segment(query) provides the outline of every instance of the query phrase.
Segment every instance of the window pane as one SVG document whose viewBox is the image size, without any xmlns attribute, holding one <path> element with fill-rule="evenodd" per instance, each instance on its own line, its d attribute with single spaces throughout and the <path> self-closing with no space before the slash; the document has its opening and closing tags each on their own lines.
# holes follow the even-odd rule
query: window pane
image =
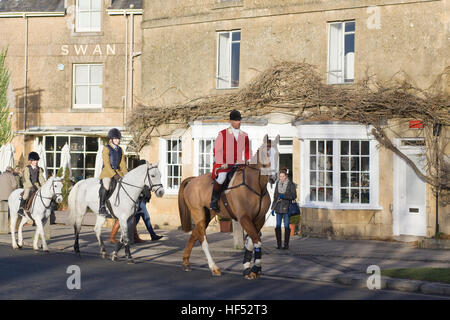
<svg viewBox="0 0 450 320">
<path fill-rule="evenodd" d="M 61 162 L 61 153 L 56 153 L 56 163 L 55 168 L 58 168 L 56 169 L 60 168 Z"/>
<path fill-rule="evenodd" d="M 351 176 L 351 187 L 359 187 L 359 173 L 352 173 Z"/>
<path fill-rule="evenodd" d="M 86 155 L 86 159 L 85 168 L 95 168 L 95 166 L 96 154 L 92 153 L 87 153 Z"/>
<path fill-rule="evenodd" d="M 90 21 L 90 30 L 93 31 L 100 31 L 101 19 L 101 12 L 91 12 Z"/>
<path fill-rule="evenodd" d="M 327 172 L 326 175 L 326 186 L 333 186 L 333 173 L 331 172 Z"/>
<path fill-rule="evenodd" d="M 367 189 L 362 189 L 361 192 L 361 203 L 370 203 L 370 199 L 369 190 Z"/>
<path fill-rule="evenodd" d="M 354 32 L 355 30 L 355 22 L 351 21 L 353 22 L 346 22 L 345 25 L 345 32 Z"/>
<path fill-rule="evenodd" d="M 75 89 L 75 104 L 78 105 L 85 105 L 89 104 L 89 86 L 76 86 Z"/>
<path fill-rule="evenodd" d="M 57 142 L 57 149 L 55 150 L 60 151 L 61 151 L 63 147 L 67 142 L 68 144 L 69 138 L 70 137 L 64 136 L 59 136 L 59 138 L 58 136 L 56 140 Z"/>
<path fill-rule="evenodd" d="M 341 189 L 341 203 L 349 203 L 349 189 Z"/>
<path fill-rule="evenodd" d="M 327 155 L 332 155 L 333 153 L 333 142 L 331 141 L 327 141 L 326 144 L 327 151 Z"/>
<path fill-rule="evenodd" d="M 327 157 L 326 169 L 329 170 L 333 170 L 333 158 L 331 157 Z"/>
<path fill-rule="evenodd" d="M 232 35 L 232 41 L 240 41 L 241 39 L 241 32 L 233 32 Z"/>
<path fill-rule="evenodd" d="M 316 173 L 317 172 L 313 171 L 311 172 L 310 173 L 310 184 L 311 186 L 315 186 L 317 181 L 316 178 Z"/>
<path fill-rule="evenodd" d="M 328 202 L 332 202 L 333 200 L 333 189 L 331 188 L 326 188 L 326 201 Z"/>
<path fill-rule="evenodd" d="M 369 155 L 369 141 L 361 141 L 361 155 Z"/>
<path fill-rule="evenodd" d="M 341 157 L 341 171 L 349 171 L 349 157 Z"/>
<path fill-rule="evenodd" d="M 72 171 L 72 175 L 76 181 L 79 181 L 84 179 L 84 170 L 82 169 L 73 169 Z"/>
<path fill-rule="evenodd" d="M 357 203 L 361 202 L 359 200 L 359 190 L 357 189 L 351 189 L 351 202 L 353 203 Z"/>
<path fill-rule="evenodd" d="M 351 157 L 351 171 L 359 171 L 359 157 Z"/>
<path fill-rule="evenodd" d="M 98 151 L 98 138 L 94 137 L 86 137 L 86 151 Z"/>
<path fill-rule="evenodd" d="M 97 105 L 101 105 L 102 103 L 102 90 L 100 86 L 91 86 L 90 89 L 90 104 Z"/>
<path fill-rule="evenodd" d="M 353 34 L 346 34 L 345 37 L 345 55 L 346 55 L 350 53 L 354 53 L 354 41 L 355 35 Z"/>
<path fill-rule="evenodd" d="M 71 164 L 72 168 L 84 168 L 84 155 L 81 153 L 71 153 Z"/>
<path fill-rule="evenodd" d="M 323 201 L 325 200 L 324 195 L 325 195 L 324 192 L 324 188 L 318 188 L 318 201 Z"/>
<path fill-rule="evenodd" d="M 54 153 L 46 153 L 46 161 L 47 167 L 54 167 Z"/>
<path fill-rule="evenodd" d="M 347 173 L 341 173 L 341 187 L 348 187 L 349 185 L 349 174 Z"/>
<path fill-rule="evenodd" d="M 231 80 L 231 87 L 238 87 L 239 85 L 239 76 L 240 56 L 240 43 L 233 43 L 232 46 L 232 53 Z"/>
<path fill-rule="evenodd" d="M 361 176 L 361 187 L 370 187 L 369 177 L 369 173 L 362 173 Z"/>
<path fill-rule="evenodd" d="M 311 188 L 310 195 L 310 201 L 315 201 L 317 200 L 316 193 L 316 188 Z"/>
<path fill-rule="evenodd" d="M 357 155 L 361 154 L 359 152 L 359 141 L 351 141 L 351 154 L 353 155 Z"/>
<path fill-rule="evenodd" d="M 310 141 L 310 154 L 312 155 L 314 154 L 315 156 L 316 152 L 316 141 Z"/>
<path fill-rule="evenodd" d="M 54 151 L 54 137 L 52 136 L 48 136 L 46 137 L 45 138 L 45 150 L 48 151 Z"/>
<path fill-rule="evenodd" d="M 89 76 L 89 66 L 87 65 L 76 65 L 75 68 L 75 84 L 88 84 Z"/>
<path fill-rule="evenodd" d="M 85 179 L 89 179 L 88 178 L 94 177 L 95 170 L 85 170 Z"/>
<path fill-rule="evenodd" d="M 94 10 L 101 10 L 101 0 L 91 0 L 91 9 Z"/>
<path fill-rule="evenodd" d="M 369 157 L 361 157 L 361 171 L 369 171 Z"/>
<path fill-rule="evenodd" d="M 101 84 L 102 82 L 102 66 L 98 65 L 92 65 L 90 69 L 90 83 L 93 84 Z"/>
<path fill-rule="evenodd" d="M 324 172 L 318 172 L 319 178 L 319 186 L 324 186 L 325 181 L 323 180 L 325 179 L 324 176 Z"/>
<path fill-rule="evenodd" d="M 341 155 L 348 155 L 349 153 L 349 142 L 347 141 L 341 141 Z"/>
<path fill-rule="evenodd" d="M 79 10 L 89 10 L 90 8 L 90 0 L 78 0 L 78 6 Z"/>
<path fill-rule="evenodd" d="M 324 168 L 324 163 L 325 157 L 321 156 L 317 157 L 319 158 L 318 167 L 319 170 L 324 170 L 325 166 Z"/>
<path fill-rule="evenodd" d="M 325 154 L 324 145 L 325 147 L 324 141 L 318 141 L 318 154 L 322 155 Z"/>
<path fill-rule="evenodd" d="M 70 151 L 84 151 L 84 137 L 71 137 L 70 142 Z"/>
</svg>

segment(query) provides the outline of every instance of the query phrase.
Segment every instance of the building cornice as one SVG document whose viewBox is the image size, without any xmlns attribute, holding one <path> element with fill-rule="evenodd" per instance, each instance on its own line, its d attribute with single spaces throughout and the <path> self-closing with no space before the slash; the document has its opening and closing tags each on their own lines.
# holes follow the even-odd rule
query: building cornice
<svg viewBox="0 0 450 320">
<path fill-rule="evenodd" d="M 60 11 L 62 12 L 0 12 L 0 18 L 16 18 L 35 17 L 58 17 L 65 16 L 66 12 L 64 11 Z"/>
</svg>

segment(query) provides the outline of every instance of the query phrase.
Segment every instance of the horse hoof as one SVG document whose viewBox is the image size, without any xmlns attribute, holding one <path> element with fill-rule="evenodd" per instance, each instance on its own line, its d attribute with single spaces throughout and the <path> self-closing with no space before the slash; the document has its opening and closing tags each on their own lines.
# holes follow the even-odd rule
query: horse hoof
<svg viewBox="0 0 450 320">
<path fill-rule="evenodd" d="M 127 264 L 135 264 L 135 263 L 134 259 L 130 258 L 131 259 L 127 259 Z"/>
<path fill-rule="evenodd" d="M 220 270 L 218 269 L 215 269 L 211 270 L 212 275 L 215 276 L 221 276 L 222 274 Z"/>
<path fill-rule="evenodd" d="M 192 267 L 191 269 L 190 265 L 182 265 L 182 267 L 183 271 L 188 272 L 192 271 Z"/>
<path fill-rule="evenodd" d="M 107 253 L 105 252 L 101 252 L 101 257 L 102 259 L 106 259 L 107 257 Z"/>
<path fill-rule="evenodd" d="M 110 257 L 111 261 L 115 262 L 118 261 L 118 258 L 116 254 L 112 253 Z"/>
<path fill-rule="evenodd" d="M 17 248 L 18 249 L 22 249 L 23 247 L 23 245 L 19 245 L 18 243 Z"/>
</svg>

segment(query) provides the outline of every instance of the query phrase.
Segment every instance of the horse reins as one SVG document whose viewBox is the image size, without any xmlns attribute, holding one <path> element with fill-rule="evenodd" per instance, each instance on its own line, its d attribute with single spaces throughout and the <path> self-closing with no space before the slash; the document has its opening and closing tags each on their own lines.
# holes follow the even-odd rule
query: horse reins
<svg viewBox="0 0 450 320">
<path fill-rule="evenodd" d="M 61 193 L 56 193 L 55 188 L 55 181 L 52 181 L 52 185 L 53 195 L 51 198 L 42 196 L 42 188 L 41 188 L 36 192 L 40 192 L 39 193 L 33 200 L 33 203 L 31 208 L 30 211 L 31 212 L 33 211 L 36 199 L 36 197 L 39 197 L 43 206 L 47 210 L 51 207 L 52 201 L 58 196 L 63 194 Z M 49 199 L 51 200 L 48 206 L 46 206 L 43 200 L 44 199 Z"/>
</svg>

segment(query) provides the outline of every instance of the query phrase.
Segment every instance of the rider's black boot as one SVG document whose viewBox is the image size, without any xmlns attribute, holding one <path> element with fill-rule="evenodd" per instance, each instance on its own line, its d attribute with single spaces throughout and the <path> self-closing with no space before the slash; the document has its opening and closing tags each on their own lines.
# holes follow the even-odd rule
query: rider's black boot
<svg viewBox="0 0 450 320">
<path fill-rule="evenodd" d="M 99 209 L 99 213 L 100 215 L 105 217 L 106 218 L 112 218 L 110 214 L 108 212 L 105 205 L 106 201 L 106 197 L 108 192 L 108 189 L 107 191 L 101 183 L 101 186 L 99 190 L 99 198 L 100 202 Z"/>
<path fill-rule="evenodd" d="M 218 203 L 222 185 L 218 183 L 214 180 L 213 189 L 211 198 L 210 209 L 215 210 L 213 211 L 219 212 L 220 210 Z"/>
<path fill-rule="evenodd" d="M 25 217 L 24 210 L 27 200 L 25 199 L 21 199 L 20 206 L 19 211 L 18 209 L 18 214 L 23 217 Z"/>
</svg>

